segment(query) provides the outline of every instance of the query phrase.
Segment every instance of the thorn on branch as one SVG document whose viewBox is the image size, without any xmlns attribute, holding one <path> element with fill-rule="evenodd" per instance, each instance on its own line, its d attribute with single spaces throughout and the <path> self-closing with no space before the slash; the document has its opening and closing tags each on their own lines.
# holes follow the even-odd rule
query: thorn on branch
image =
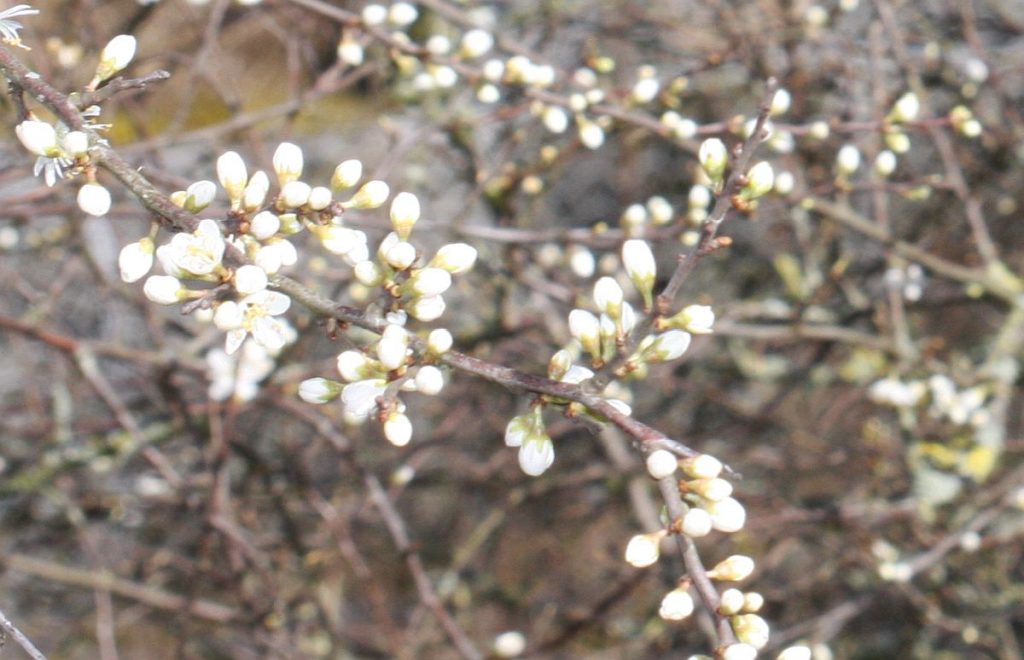
<svg viewBox="0 0 1024 660">
<path fill-rule="evenodd" d="M 164 70 L 158 70 L 138 78 L 125 78 L 121 77 L 115 78 L 98 90 L 69 95 L 69 99 L 76 108 L 82 110 L 94 105 L 98 105 L 122 92 L 133 89 L 143 89 L 152 83 L 170 79 L 170 73 Z"/>
</svg>

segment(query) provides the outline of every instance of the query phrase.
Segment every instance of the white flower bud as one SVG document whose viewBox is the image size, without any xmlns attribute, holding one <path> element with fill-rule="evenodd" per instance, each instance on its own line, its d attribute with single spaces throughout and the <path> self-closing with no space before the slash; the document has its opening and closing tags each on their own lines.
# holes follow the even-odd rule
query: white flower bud
<svg viewBox="0 0 1024 660">
<path fill-rule="evenodd" d="M 548 106 L 544 111 L 541 117 L 544 125 L 551 133 L 558 134 L 564 133 L 567 129 L 569 125 L 569 116 L 561 107 L 555 106 Z"/>
<path fill-rule="evenodd" d="M 728 164 L 728 153 L 724 143 L 718 138 L 709 138 L 702 143 L 699 149 L 698 158 L 701 165 L 710 180 L 717 182 L 720 181 Z"/>
<path fill-rule="evenodd" d="M 216 186 L 212 181 L 202 180 L 190 184 L 186 190 L 186 198 L 183 207 L 192 213 L 198 213 L 204 209 L 212 203 L 216 195 Z"/>
<path fill-rule="evenodd" d="M 279 185 L 283 189 L 288 183 L 298 180 L 302 173 L 304 162 L 302 149 L 293 143 L 283 142 L 276 149 L 272 159 L 273 166 Z"/>
<path fill-rule="evenodd" d="M 431 365 L 424 365 L 419 368 L 415 377 L 415 382 L 417 391 L 426 395 L 436 395 L 444 388 L 444 378 L 440 369 Z"/>
<path fill-rule="evenodd" d="M 387 8 L 379 4 L 369 4 L 363 8 L 361 16 L 365 24 L 369 26 L 375 26 L 383 24 L 387 19 Z"/>
<path fill-rule="evenodd" d="M 77 197 L 77 202 L 80 209 L 86 213 L 93 216 L 103 216 L 108 212 L 111 206 L 111 197 L 109 191 L 101 185 L 96 183 L 87 183 L 80 188 Z"/>
<path fill-rule="evenodd" d="M 916 119 L 920 109 L 920 103 L 918 97 L 912 92 L 907 92 L 897 100 L 892 109 L 889 116 L 890 120 L 900 123 L 910 122 Z"/>
<path fill-rule="evenodd" d="M 402 27 L 410 25 L 416 21 L 419 15 L 417 8 L 413 4 L 406 2 L 396 2 L 389 7 L 387 18 L 390 23 L 398 27 Z"/>
<path fill-rule="evenodd" d="M 390 191 L 388 186 L 385 182 L 378 180 L 372 180 L 363 185 L 355 194 L 352 198 L 343 204 L 346 208 L 367 209 L 379 208 L 386 201 Z"/>
<path fill-rule="evenodd" d="M 887 177 L 895 171 L 897 164 L 897 158 L 894 152 L 890 150 L 883 150 L 875 157 L 874 168 L 875 172 L 880 176 Z"/>
<path fill-rule="evenodd" d="M 712 569 L 708 572 L 708 576 L 714 579 L 725 581 L 741 581 L 750 576 L 754 569 L 755 565 L 753 559 L 747 556 L 741 555 L 733 555 L 720 562 Z"/>
<path fill-rule="evenodd" d="M 342 162 L 336 167 L 331 180 L 331 187 L 336 190 L 348 189 L 356 185 L 362 176 L 363 167 L 361 161 L 352 159 Z"/>
<path fill-rule="evenodd" d="M 479 57 L 484 55 L 492 49 L 494 44 L 494 37 L 488 32 L 481 29 L 471 29 L 464 34 L 461 40 L 460 49 L 460 54 L 464 57 L 470 59 Z"/>
<path fill-rule="evenodd" d="M 654 564 L 660 556 L 660 541 L 667 533 L 663 530 L 646 534 L 639 534 L 632 537 L 627 545 L 625 552 L 625 561 L 636 568 L 643 568 Z"/>
<path fill-rule="evenodd" d="M 770 633 L 770 629 L 766 621 L 758 615 L 754 614 L 740 614 L 732 617 L 730 621 L 735 632 L 738 640 L 744 644 L 748 644 L 755 649 L 759 650 L 765 647 L 769 641 Z"/>
<path fill-rule="evenodd" d="M 646 207 L 651 219 L 652 223 L 659 226 L 669 223 L 672 219 L 675 213 L 671 204 L 663 196 L 657 195 L 647 200 Z"/>
<path fill-rule="evenodd" d="M 839 149 L 837 156 L 837 166 L 841 174 L 846 175 L 850 175 L 860 167 L 861 157 L 859 150 L 852 144 L 847 144 Z"/>
<path fill-rule="evenodd" d="M 674 621 L 680 621 L 685 619 L 693 613 L 695 606 L 694 600 L 687 590 L 681 588 L 677 588 L 667 593 L 662 600 L 659 609 L 659 616 L 665 620 Z"/>
<path fill-rule="evenodd" d="M 708 535 L 713 529 L 712 519 L 708 512 L 700 508 L 691 508 L 684 514 L 682 522 L 682 532 L 688 536 L 695 538 L 699 538 Z"/>
<path fill-rule="evenodd" d="M 446 291 L 450 288 L 452 282 L 450 273 L 444 269 L 432 267 L 427 267 L 417 271 L 412 275 L 408 281 L 408 285 L 417 296 L 426 297 L 438 296 Z"/>
<path fill-rule="evenodd" d="M 707 208 L 710 204 L 712 198 L 711 191 L 705 186 L 698 184 L 691 187 L 688 196 L 688 206 L 691 208 Z"/>
<path fill-rule="evenodd" d="M 409 340 L 407 331 L 401 326 L 389 324 L 384 330 L 376 348 L 377 354 L 382 366 L 389 371 L 397 369 L 405 364 Z"/>
<path fill-rule="evenodd" d="M 598 308 L 609 315 L 613 319 L 618 319 L 621 314 L 621 310 L 624 294 L 617 281 L 610 277 L 601 277 L 595 284 L 593 292 L 593 298 Z"/>
<path fill-rule="evenodd" d="M 223 331 L 229 331 L 238 328 L 244 323 L 245 315 L 244 309 L 241 305 L 234 301 L 222 301 L 216 308 L 214 312 L 213 322 L 216 327 Z"/>
<path fill-rule="evenodd" d="M 136 242 L 126 245 L 119 253 L 118 263 L 121 279 L 127 283 L 136 282 L 149 272 L 153 265 L 155 248 L 152 239 L 145 237 Z"/>
<path fill-rule="evenodd" d="M 235 271 L 234 278 L 234 285 L 237 292 L 243 296 L 266 289 L 268 282 L 267 274 L 260 266 L 246 264 L 242 266 Z"/>
<path fill-rule="evenodd" d="M 431 331 L 428 336 L 427 343 L 428 351 L 435 355 L 442 355 L 450 350 L 453 344 L 453 338 L 450 332 L 442 327 Z"/>
<path fill-rule="evenodd" d="M 356 247 L 366 242 L 365 234 L 359 231 L 336 225 L 331 225 L 314 229 L 325 249 L 334 254 L 346 255 L 353 251 Z"/>
<path fill-rule="evenodd" d="M 518 456 L 518 461 L 523 472 L 530 476 L 539 476 L 552 465 L 554 458 L 554 450 L 552 440 L 546 435 L 534 435 L 525 439 L 519 449 Z"/>
<path fill-rule="evenodd" d="M 709 501 L 703 506 L 711 516 L 714 529 L 728 533 L 733 533 L 742 529 L 745 523 L 745 510 L 740 502 L 730 497 L 719 501 Z"/>
<path fill-rule="evenodd" d="M 178 302 L 185 298 L 187 292 L 182 286 L 178 279 L 170 276 L 161 276 L 157 275 L 148 277 L 144 285 L 144 295 L 151 301 L 160 304 L 173 304 Z"/>
<path fill-rule="evenodd" d="M 269 211 L 262 211 L 253 217 L 250 224 L 250 235 L 259 240 L 265 240 L 275 235 L 279 230 L 281 226 L 279 217 L 275 214 Z"/>
<path fill-rule="evenodd" d="M 341 394 L 341 386 L 337 382 L 322 378 L 313 378 L 305 380 L 300 383 L 298 394 L 303 401 L 315 404 L 323 404 L 335 399 Z"/>
<path fill-rule="evenodd" d="M 85 132 L 79 131 L 69 131 L 64 137 L 62 141 L 63 149 L 68 156 L 75 158 L 82 156 L 86 154 L 89 146 L 88 141 L 88 136 Z"/>
<path fill-rule="evenodd" d="M 743 592 L 735 588 L 730 588 L 723 591 L 720 597 L 719 611 L 726 616 L 731 616 L 741 612 L 745 604 L 745 596 Z"/>
<path fill-rule="evenodd" d="M 399 271 L 405 270 L 412 265 L 416 258 L 416 248 L 411 244 L 405 241 L 399 241 L 388 249 L 385 260 L 391 267 Z"/>
<path fill-rule="evenodd" d="M 646 306 L 650 307 L 652 294 L 656 273 L 656 263 L 652 252 L 646 241 L 635 239 L 625 241 L 622 248 L 622 256 L 623 264 L 629 277 L 643 297 Z"/>
<path fill-rule="evenodd" d="M 409 310 L 410 315 L 418 320 L 426 322 L 433 321 L 443 315 L 446 305 L 442 296 L 438 295 L 418 298 L 412 304 Z"/>
<path fill-rule="evenodd" d="M 723 650 L 721 654 L 721 660 L 756 660 L 758 652 L 756 648 L 746 643 L 736 643 L 730 645 Z"/>
<path fill-rule="evenodd" d="M 428 52 L 435 56 L 443 56 L 450 53 L 452 46 L 451 41 L 447 36 L 439 34 L 434 34 L 429 37 L 425 43 L 425 47 Z"/>
<path fill-rule="evenodd" d="M 701 454 L 691 458 L 684 459 L 681 464 L 685 472 L 694 478 L 714 478 L 719 476 L 723 468 L 722 463 L 716 458 L 710 455 L 705 454 Z"/>
<path fill-rule="evenodd" d="M 651 477 L 655 479 L 660 479 L 672 476 L 676 471 L 678 467 L 678 462 L 676 456 L 667 450 L 662 449 L 658 449 L 648 455 L 646 459 L 646 464 L 647 470 Z"/>
<path fill-rule="evenodd" d="M 361 352 L 353 350 L 346 350 L 339 354 L 336 361 L 337 369 L 343 380 L 350 382 L 354 382 L 366 379 L 374 375 L 376 366 L 374 362 Z"/>
<path fill-rule="evenodd" d="M 645 104 L 654 100 L 660 90 L 660 83 L 655 77 L 642 77 L 634 83 L 634 85 L 630 92 L 630 96 L 634 102 L 641 104 Z"/>
<path fill-rule="evenodd" d="M 406 192 L 399 192 L 393 200 L 390 209 L 390 217 L 394 230 L 402 240 L 407 240 L 415 224 L 420 216 L 420 203 L 414 194 Z"/>
<path fill-rule="evenodd" d="M 465 243 L 453 243 L 442 246 L 431 261 L 430 266 L 438 267 L 454 275 L 462 274 L 469 271 L 475 263 L 478 254 L 476 249 Z"/>
<path fill-rule="evenodd" d="M 350 66 L 358 66 L 362 64 L 364 60 L 364 49 L 362 45 L 349 34 L 345 34 L 339 42 L 336 49 L 336 53 L 339 61 Z"/>
<path fill-rule="evenodd" d="M 765 161 L 760 161 L 747 172 L 747 184 L 743 189 L 743 193 L 746 199 L 755 199 L 771 191 L 774 185 L 774 173 L 770 164 Z"/>
<path fill-rule="evenodd" d="M 682 310 L 668 321 L 668 326 L 682 329 L 692 334 L 708 334 L 712 332 L 715 319 L 715 314 L 710 306 L 702 305 L 689 305 Z"/>
<path fill-rule="evenodd" d="M 524 635 L 518 631 L 510 631 L 499 634 L 493 642 L 493 651 L 496 656 L 500 658 L 513 658 L 522 654 L 526 648 L 526 640 Z"/>
<path fill-rule="evenodd" d="M 257 210 L 265 203 L 270 185 L 269 177 L 262 170 L 258 170 L 251 177 L 245 187 L 242 198 L 242 205 L 244 209 L 251 212 Z"/>
<path fill-rule="evenodd" d="M 764 605 L 764 598 L 759 592 L 748 592 L 744 594 L 743 612 L 754 613 L 760 611 Z"/>
<path fill-rule="evenodd" d="M 299 208 L 303 206 L 308 202 L 311 191 L 311 187 L 306 183 L 301 181 L 291 181 L 284 186 L 279 197 L 279 207 L 282 203 L 285 208 Z"/>
<path fill-rule="evenodd" d="M 241 201 L 248 179 L 247 169 L 244 162 L 239 154 L 233 151 L 228 151 L 219 157 L 217 163 L 217 172 L 220 183 L 227 193 L 234 206 Z"/>
<path fill-rule="evenodd" d="M 770 112 L 771 116 L 778 116 L 787 112 L 791 104 L 791 94 L 785 89 L 780 87 L 776 92 L 772 99 Z"/>
<path fill-rule="evenodd" d="M 572 367 L 572 356 L 568 350 L 563 349 L 558 351 L 550 358 L 548 368 L 548 378 L 555 380 L 562 380 L 568 373 Z"/>
<path fill-rule="evenodd" d="M 698 479 L 687 482 L 687 487 L 691 492 L 695 492 L 705 499 L 711 501 L 720 501 L 731 495 L 733 488 L 731 483 L 721 478 L 711 478 L 709 479 Z"/>
<path fill-rule="evenodd" d="M 342 390 L 341 398 L 346 411 L 354 420 L 368 417 L 377 406 L 377 398 L 383 395 L 386 389 L 386 381 L 382 379 L 368 379 L 347 384 Z"/>
<path fill-rule="evenodd" d="M 378 286 L 384 281 L 385 273 L 375 261 L 366 260 L 356 264 L 353 269 L 353 273 L 357 280 L 365 286 L 370 287 Z"/>
<path fill-rule="evenodd" d="M 399 413 L 393 413 L 388 418 L 383 425 L 384 434 L 387 440 L 395 446 L 400 447 L 406 446 L 411 439 L 413 428 L 410 420 L 405 414 Z"/>
<path fill-rule="evenodd" d="M 133 36 L 121 34 L 115 37 L 107 43 L 100 55 L 100 59 L 92 84 L 93 88 L 125 68 L 131 62 L 135 55 L 137 42 Z"/>
<path fill-rule="evenodd" d="M 640 352 L 645 362 L 662 362 L 674 360 L 683 355 L 691 343 L 691 335 L 685 331 L 677 330 L 670 330 L 656 336 L 651 344 Z"/>
<path fill-rule="evenodd" d="M 577 118 L 578 134 L 582 144 L 589 149 L 594 150 L 599 148 L 603 145 L 605 138 L 604 130 L 595 122 L 586 119 L 581 116 Z"/>
<path fill-rule="evenodd" d="M 525 414 L 513 417 L 506 426 L 504 437 L 505 444 L 509 447 L 521 447 L 523 442 L 528 435 L 532 433 L 534 428 L 532 415 Z"/>
<path fill-rule="evenodd" d="M 569 264 L 574 274 L 581 278 L 589 278 L 595 273 L 596 265 L 594 255 L 590 250 L 583 246 L 576 245 L 569 248 Z"/>
<path fill-rule="evenodd" d="M 789 647 L 780 652 L 776 660 L 811 660 L 812 656 L 811 649 L 806 646 L 799 645 Z"/>
<path fill-rule="evenodd" d="M 788 171 L 782 171 L 775 176 L 774 192 L 780 195 L 788 195 L 795 189 L 795 179 L 793 174 Z"/>
<path fill-rule="evenodd" d="M 333 201 L 333 195 L 329 188 L 322 186 L 317 186 L 312 188 L 309 195 L 308 204 L 309 208 L 315 211 L 321 211 L 327 208 Z"/>
</svg>

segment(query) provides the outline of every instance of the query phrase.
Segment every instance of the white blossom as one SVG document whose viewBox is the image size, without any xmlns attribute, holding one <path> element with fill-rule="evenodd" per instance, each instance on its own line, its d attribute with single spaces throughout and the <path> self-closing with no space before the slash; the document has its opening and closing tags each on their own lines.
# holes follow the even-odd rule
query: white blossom
<svg viewBox="0 0 1024 660">
<path fill-rule="evenodd" d="M 554 458 L 554 448 L 551 439 L 546 435 L 535 434 L 524 439 L 518 453 L 518 461 L 521 468 L 527 475 L 538 476 L 544 472 L 552 465 Z"/>
<path fill-rule="evenodd" d="M 367 379 L 348 384 L 343 388 L 341 397 L 347 413 L 356 418 L 366 418 L 377 406 L 377 398 L 383 395 L 386 389 L 386 381 L 382 379 Z"/>
<path fill-rule="evenodd" d="M 278 292 L 267 290 L 263 290 L 246 296 L 239 301 L 224 301 L 216 308 L 214 322 L 218 328 L 227 331 L 226 345 L 225 349 L 228 354 L 234 353 L 241 345 L 247 335 L 251 334 L 258 344 L 271 351 L 278 351 L 289 341 L 290 329 L 287 323 L 276 317 L 284 313 L 290 306 L 290 298 Z"/>
</svg>

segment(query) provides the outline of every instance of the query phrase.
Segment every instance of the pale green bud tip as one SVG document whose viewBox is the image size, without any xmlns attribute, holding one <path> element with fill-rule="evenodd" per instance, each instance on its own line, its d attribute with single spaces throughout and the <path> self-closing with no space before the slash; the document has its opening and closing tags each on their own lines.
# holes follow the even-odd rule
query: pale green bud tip
<svg viewBox="0 0 1024 660">
<path fill-rule="evenodd" d="M 430 352 L 435 355 L 442 355 L 450 350 L 453 344 L 453 338 L 450 332 L 442 327 L 431 331 L 428 336 L 427 345 Z"/>
<path fill-rule="evenodd" d="M 765 647 L 769 641 L 770 633 L 770 629 L 767 623 L 763 618 L 756 614 L 742 614 L 731 617 L 731 623 L 738 640 L 742 643 L 747 644 L 755 649 L 759 650 Z"/>
<path fill-rule="evenodd" d="M 622 249 L 622 256 L 623 264 L 631 280 L 646 300 L 650 295 L 654 285 L 656 270 L 656 263 L 652 252 L 647 242 L 642 240 L 633 239 L 625 242 Z"/>
<path fill-rule="evenodd" d="M 647 470 L 651 477 L 655 479 L 660 479 L 672 476 L 678 468 L 678 462 L 676 456 L 667 450 L 659 449 L 648 455 L 646 459 L 646 464 Z"/>
<path fill-rule="evenodd" d="M 388 417 L 383 426 L 383 429 L 386 439 L 395 446 L 400 447 L 406 446 L 411 440 L 413 428 L 410 420 L 405 414 L 399 413 L 394 413 Z"/>
<path fill-rule="evenodd" d="M 621 307 L 624 297 L 624 293 L 616 280 L 607 276 L 598 279 L 594 287 L 593 296 L 596 306 L 613 318 L 618 318 L 621 311 Z"/>
<path fill-rule="evenodd" d="M 50 123 L 34 120 L 26 120 L 17 125 L 15 129 L 16 135 L 27 150 L 39 156 L 53 156 L 59 149 L 54 127 Z"/>
<path fill-rule="evenodd" d="M 755 565 L 753 559 L 747 556 L 741 555 L 732 555 L 718 564 L 708 572 L 708 576 L 714 579 L 726 581 L 741 581 L 747 578 L 753 572 Z"/>
<path fill-rule="evenodd" d="M 757 649 L 751 645 L 744 643 L 738 643 L 727 646 L 721 653 L 721 660 L 756 660 L 758 653 Z"/>
<path fill-rule="evenodd" d="M 393 200 L 390 209 L 390 217 L 394 230 L 402 240 L 407 240 L 415 224 L 419 218 L 421 210 L 418 199 L 414 194 L 407 192 L 399 192 Z"/>
<path fill-rule="evenodd" d="M 186 294 L 186 290 L 182 287 L 180 282 L 177 278 L 169 276 L 157 276 L 149 276 L 144 285 L 144 295 L 151 301 L 160 304 L 173 304 L 178 302 L 184 298 Z"/>
<path fill-rule="evenodd" d="M 340 395 L 342 389 L 340 384 L 334 381 L 323 378 L 313 378 L 302 381 L 299 387 L 299 395 L 302 400 L 309 403 L 318 404 L 326 403 L 335 399 Z"/>
<path fill-rule="evenodd" d="M 625 561 L 636 568 L 643 568 L 654 564 L 660 556 L 660 541 L 666 534 L 662 529 L 656 532 L 645 534 L 639 534 L 632 537 L 627 545 L 625 552 Z"/>
<path fill-rule="evenodd" d="M 524 414 L 512 418 L 507 424 L 504 435 L 504 441 L 507 447 L 521 447 L 523 442 L 533 429 L 533 420 L 532 416 Z"/>
<path fill-rule="evenodd" d="M 90 215 L 95 216 L 101 216 L 106 215 L 111 206 L 111 197 L 109 191 L 101 185 L 96 183 L 87 183 L 79 189 L 77 197 L 77 203 L 81 210 Z"/>
<path fill-rule="evenodd" d="M 768 162 L 762 161 L 755 165 L 748 171 L 747 176 L 748 182 L 744 190 L 748 199 L 754 199 L 763 195 L 772 190 L 774 183 L 774 173 L 771 166 Z"/>
<path fill-rule="evenodd" d="M 721 179 L 724 173 L 728 163 L 728 153 L 724 143 L 718 138 L 709 138 L 702 143 L 699 149 L 698 156 L 701 165 L 705 172 L 712 181 L 717 181 Z"/>
<path fill-rule="evenodd" d="M 496 636 L 493 643 L 493 651 L 496 656 L 500 658 L 514 658 L 520 656 L 526 649 L 526 638 L 520 631 L 507 631 Z"/>
<path fill-rule="evenodd" d="M 789 647 L 780 652 L 776 660 L 811 660 L 812 656 L 811 650 L 806 646 L 799 645 Z"/>
<path fill-rule="evenodd" d="M 290 182 L 297 180 L 301 176 L 303 169 L 303 153 L 300 147 L 292 143 L 284 142 L 279 145 L 274 154 L 272 161 L 273 167 L 279 181 L 279 185 L 283 188 Z"/>
<path fill-rule="evenodd" d="M 100 61 L 95 74 L 95 82 L 101 82 L 111 77 L 126 67 L 131 62 L 135 55 L 137 43 L 135 37 L 128 35 L 117 35 L 104 48 L 101 54 Z"/>
<path fill-rule="evenodd" d="M 693 598 L 685 589 L 679 588 L 667 593 L 662 600 L 659 609 L 659 616 L 665 620 L 674 621 L 680 621 L 685 619 L 693 613 L 695 606 Z"/>
</svg>

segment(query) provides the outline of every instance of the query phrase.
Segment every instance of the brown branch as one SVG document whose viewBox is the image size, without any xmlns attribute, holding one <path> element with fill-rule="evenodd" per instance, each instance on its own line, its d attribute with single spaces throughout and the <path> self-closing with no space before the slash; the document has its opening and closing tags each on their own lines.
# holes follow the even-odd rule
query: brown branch
<svg viewBox="0 0 1024 660">
<path fill-rule="evenodd" d="M 10 635 L 33 660 L 46 660 L 45 656 L 17 626 L 0 610 L 0 648 L 2 648 L 2 639 L 3 633 Z"/>
</svg>

